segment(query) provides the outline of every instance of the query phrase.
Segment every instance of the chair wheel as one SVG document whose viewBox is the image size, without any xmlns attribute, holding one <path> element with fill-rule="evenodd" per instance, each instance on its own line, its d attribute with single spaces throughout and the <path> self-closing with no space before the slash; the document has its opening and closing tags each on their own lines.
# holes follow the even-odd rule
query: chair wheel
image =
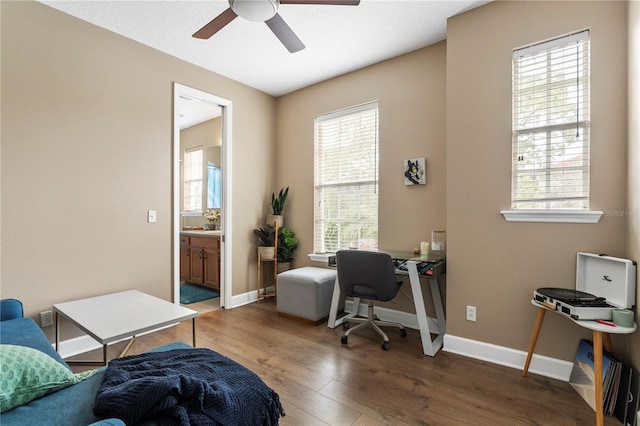
<svg viewBox="0 0 640 426">
<path fill-rule="evenodd" d="M 401 337 L 405 337 L 407 336 L 407 332 L 406 329 L 402 328 L 401 330 L 400 328 L 400 335 Z"/>
<path fill-rule="evenodd" d="M 382 349 L 386 351 L 388 351 L 390 347 L 390 343 L 386 341 L 385 340 L 382 344 Z"/>
<path fill-rule="evenodd" d="M 343 335 L 342 337 L 341 335 L 341 343 L 343 344 L 347 344 L 348 340 L 348 336 Z"/>
<path fill-rule="evenodd" d="M 350 327 L 350 323 L 347 321 L 345 321 L 342 323 L 343 329 L 349 329 Z"/>
</svg>

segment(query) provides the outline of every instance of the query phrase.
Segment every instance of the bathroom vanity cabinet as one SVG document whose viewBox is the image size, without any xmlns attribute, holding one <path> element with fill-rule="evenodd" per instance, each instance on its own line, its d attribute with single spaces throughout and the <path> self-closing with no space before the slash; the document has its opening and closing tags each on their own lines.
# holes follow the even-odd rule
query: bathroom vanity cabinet
<svg viewBox="0 0 640 426">
<path fill-rule="evenodd" d="M 186 282 L 205 286 L 219 291 L 220 287 L 220 237 L 219 233 L 213 233 L 195 232 L 184 232 L 180 234 L 180 278 Z"/>
</svg>

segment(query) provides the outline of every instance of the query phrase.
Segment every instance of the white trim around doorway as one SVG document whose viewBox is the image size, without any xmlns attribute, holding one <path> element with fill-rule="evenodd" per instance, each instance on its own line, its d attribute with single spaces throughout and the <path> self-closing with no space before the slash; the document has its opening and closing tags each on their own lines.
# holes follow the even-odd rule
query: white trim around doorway
<svg viewBox="0 0 640 426">
<path fill-rule="evenodd" d="M 174 82 L 173 91 L 173 156 L 172 160 L 173 170 L 172 236 L 173 246 L 172 250 L 173 264 L 173 297 L 174 303 L 179 303 L 180 295 L 180 240 L 179 236 L 181 227 L 180 198 L 180 168 L 179 164 L 180 152 L 180 136 L 179 115 L 176 110 L 177 103 L 181 96 L 185 96 L 212 104 L 220 106 L 222 111 L 221 153 L 222 161 L 222 184 L 221 253 L 220 274 L 221 278 L 220 299 L 220 307 L 227 308 L 232 308 L 232 232 L 232 174 L 232 105 L 231 101 L 203 91 Z"/>
</svg>

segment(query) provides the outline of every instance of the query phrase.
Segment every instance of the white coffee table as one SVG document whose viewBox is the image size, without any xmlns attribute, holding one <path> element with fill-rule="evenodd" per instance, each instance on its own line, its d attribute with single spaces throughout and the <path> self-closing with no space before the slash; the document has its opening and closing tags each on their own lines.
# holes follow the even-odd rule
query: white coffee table
<svg viewBox="0 0 640 426">
<path fill-rule="evenodd" d="M 193 346 L 196 347 L 196 326 L 195 322 L 198 312 L 136 290 L 122 292 L 110 294 L 57 304 L 52 307 L 56 317 L 55 326 L 56 351 L 59 350 L 59 332 L 60 316 L 64 317 L 97 341 L 103 346 L 103 365 L 107 364 L 107 345 L 127 338 L 132 338 L 120 356 L 124 356 L 134 341 L 137 335 L 191 319 Z M 72 363 L 97 364 L 90 361 L 77 361 Z"/>
</svg>

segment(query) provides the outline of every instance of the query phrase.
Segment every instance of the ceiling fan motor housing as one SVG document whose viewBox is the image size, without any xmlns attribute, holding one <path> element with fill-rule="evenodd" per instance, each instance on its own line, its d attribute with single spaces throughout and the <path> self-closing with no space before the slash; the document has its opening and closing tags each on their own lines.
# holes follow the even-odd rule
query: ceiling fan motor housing
<svg viewBox="0 0 640 426">
<path fill-rule="evenodd" d="M 263 22 L 268 20 L 275 16 L 277 12 L 279 4 L 279 0 L 228 0 L 231 8 L 238 16 L 250 21 Z"/>
</svg>

